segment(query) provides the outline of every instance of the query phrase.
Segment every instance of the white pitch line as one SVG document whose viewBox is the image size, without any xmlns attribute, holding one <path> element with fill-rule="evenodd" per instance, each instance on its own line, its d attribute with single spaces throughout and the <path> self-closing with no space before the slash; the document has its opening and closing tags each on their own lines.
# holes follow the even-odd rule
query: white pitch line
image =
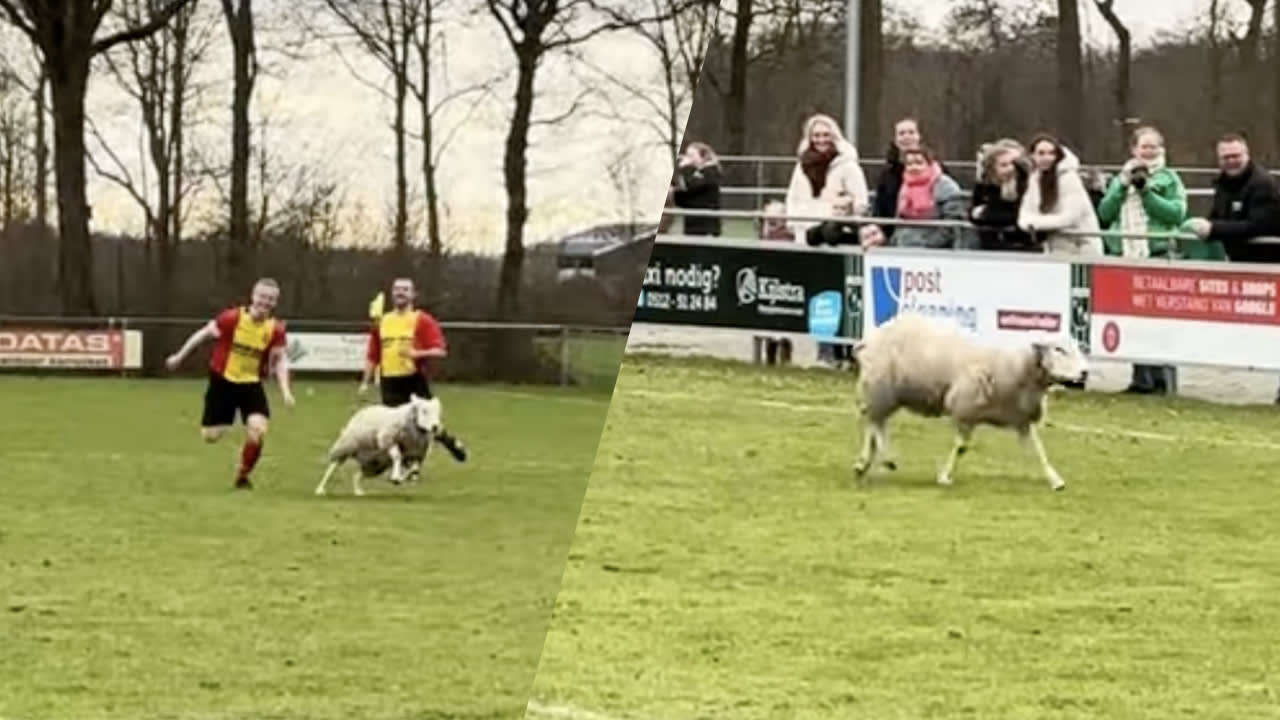
<svg viewBox="0 0 1280 720">
<path fill-rule="evenodd" d="M 1239 447 L 1272 450 L 1280 450 L 1280 443 L 1257 440 L 1209 439 L 1202 437 L 1105 427 L 1091 427 L 1049 420 L 1046 427 L 1072 433 L 1131 438 L 1173 443 Z M 838 415 L 854 417 L 853 408 L 844 409 L 837 407 L 752 398 L 737 398 L 736 403 L 791 410 L 798 412 Z M 704 399 L 696 395 L 646 390 L 617 391 L 614 397 L 630 395 L 660 399 L 681 400 L 703 403 Z"/>
<path fill-rule="evenodd" d="M 622 717 L 609 715 L 566 704 L 544 702 L 532 699 L 527 703 L 525 720 L 626 720 Z"/>
</svg>

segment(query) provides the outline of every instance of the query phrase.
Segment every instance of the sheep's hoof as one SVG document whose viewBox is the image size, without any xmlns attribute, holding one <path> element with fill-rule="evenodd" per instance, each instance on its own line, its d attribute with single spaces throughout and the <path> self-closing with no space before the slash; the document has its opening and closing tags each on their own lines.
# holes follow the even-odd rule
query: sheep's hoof
<svg viewBox="0 0 1280 720">
<path fill-rule="evenodd" d="M 314 494 L 318 496 L 324 496 L 327 494 L 324 488 L 319 488 L 319 487 L 315 489 Z"/>
<path fill-rule="evenodd" d="M 856 478 L 861 479 L 865 477 L 870 468 L 870 463 L 864 460 L 858 460 L 853 467 L 853 471 Z"/>
<path fill-rule="evenodd" d="M 936 478 L 937 484 L 944 487 L 948 487 L 952 486 L 953 482 L 952 478 L 947 473 L 940 472 Z"/>
<path fill-rule="evenodd" d="M 1065 491 L 1067 485 L 1063 484 L 1061 485 L 1055 486 L 1051 489 L 1056 492 Z"/>
<path fill-rule="evenodd" d="M 899 468 L 895 460 L 886 460 L 881 464 L 884 468 L 890 471 L 895 471 Z"/>
</svg>

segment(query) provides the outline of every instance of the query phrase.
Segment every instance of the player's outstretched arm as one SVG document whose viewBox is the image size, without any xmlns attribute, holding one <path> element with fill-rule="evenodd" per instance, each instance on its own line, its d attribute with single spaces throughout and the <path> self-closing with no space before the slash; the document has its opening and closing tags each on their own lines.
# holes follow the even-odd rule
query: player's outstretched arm
<svg viewBox="0 0 1280 720">
<path fill-rule="evenodd" d="M 220 332 L 216 321 L 210 321 L 190 335 L 178 351 L 168 357 L 165 364 L 169 370 L 176 370 L 189 354 L 202 344 L 219 336 Z"/>
<path fill-rule="evenodd" d="M 291 386 L 291 372 L 288 355 L 283 347 L 277 347 L 272 352 L 272 360 L 275 376 L 280 389 L 282 398 L 288 407 L 294 405 L 294 398 Z"/>
</svg>

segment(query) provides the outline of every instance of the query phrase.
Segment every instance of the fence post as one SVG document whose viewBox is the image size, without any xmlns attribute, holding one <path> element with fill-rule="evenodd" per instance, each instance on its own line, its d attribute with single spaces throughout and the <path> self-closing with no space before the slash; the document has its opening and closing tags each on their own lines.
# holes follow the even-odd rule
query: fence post
<svg viewBox="0 0 1280 720">
<path fill-rule="evenodd" d="M 561 387 L 568 387 L 570 380 L 570 367 L 571 363 L 570 342 L 570 330 L 568 326 L 561 326 L 560 331 L 560 353 L 561 373 L 560 383 Z"/>
</svg>

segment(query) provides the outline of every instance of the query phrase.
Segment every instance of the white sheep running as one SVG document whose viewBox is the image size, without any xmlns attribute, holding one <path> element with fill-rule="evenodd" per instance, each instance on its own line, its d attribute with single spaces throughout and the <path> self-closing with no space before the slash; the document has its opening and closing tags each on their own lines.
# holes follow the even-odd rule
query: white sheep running
<svg viewBox="0 0 1280 720">
<path fill-rule="evenodd" d="M 887 436 L 887 422 L 900 408 L 922 417 L 950 417 L 957 431 L 950 454 L 937 476 L 937 483 L 949 487 L 958 458 L 966 452 L 973 433 L 980 424 L 1015 430 L 1024 447 L 1035 451 L 1052 490 L 1064 490 L 1065 482 L 1049 462 L 1035 425 L 1044 417 L 1048 389 L 1056 383 L 1080 381 L 1088 370 L 1088 363 L 1078 344 L 1069 338 L 1030 343 L 1019 348 L 985 346 L 946 321 L 906 311 L 870 332 L 854 349 L 859 369 L 858 388 L 861 414 L 865 425 L 862 451 L 853 469 L 859 481 L 863 480 L 879 453 L 885 469 L 897 469 Z"/>
<path fill-rule="evenodd" d="M 346 424 L 329 451 L 329 464 L 314 493 L 324 496 L 328 481 L 339 466 L 348 460 L 355 460 L 359 467 L 353 477 L 353 491 L 355 495 L 364 495 L 361 479 L 380 475 L 390 465 L 391 473 L 389 479 L 393 484 L 401 484 L 406 476 L 406 466 L 411 466 L 416 473 L 418 464 L 424 461 L 435 435 L 442 426 L 442 407 L 438 398 L 427 399 L 413 395 L 408 403 L 395 407 L 379 405 L 366 406 L 355 412 Z"/>
</svg>

